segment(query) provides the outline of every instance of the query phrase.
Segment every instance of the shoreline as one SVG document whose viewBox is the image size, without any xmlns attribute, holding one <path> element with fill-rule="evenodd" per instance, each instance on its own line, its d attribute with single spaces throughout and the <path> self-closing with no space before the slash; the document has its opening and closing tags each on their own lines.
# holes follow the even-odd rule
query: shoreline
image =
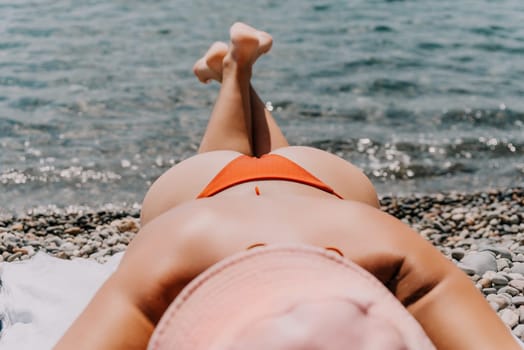
<svg viewBox="0 0 524 350">
<path fill-rule="evenodd" d="M 458 192 L 396 196 L 387 195 L 380 198 L 382 209 L 407 224 L 423 236 L 467 274 L 515 336 L 524 341 L 524 186 L 509 189 L 467 193 Z M 53 208 L 39 208 L 17 215 L 4 215 L 0 217 L 0 262 L 12 262 L 28 259 L 38 252 L 43 252 L 62 259 L 81 257 L 103 262 L 116 253 L 124 251 L 139 229 L 139 206 L 124 208 L 108 205 L 97 210 L 83 207 L 61 209 Z"/>
</svg>

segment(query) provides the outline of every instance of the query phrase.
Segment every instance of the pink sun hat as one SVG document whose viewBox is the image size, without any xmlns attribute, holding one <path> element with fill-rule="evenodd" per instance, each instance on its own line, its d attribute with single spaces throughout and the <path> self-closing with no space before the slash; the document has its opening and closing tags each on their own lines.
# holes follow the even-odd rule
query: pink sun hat
<svg viewBox="0 0 524 350">
<path fill-rule="evenodd" d="M 307 245 L 275 245 L 256 248 L 230 256 L 209 268 L 192 281 L 175 299 L 164 314 L 150 339 L 148 349 L 206 350 L 259 349 L 285 350 L 314 349 L 436 349 L 419 324 L 380 281 L 359 266 L 331 251 Z"/>
</svg>

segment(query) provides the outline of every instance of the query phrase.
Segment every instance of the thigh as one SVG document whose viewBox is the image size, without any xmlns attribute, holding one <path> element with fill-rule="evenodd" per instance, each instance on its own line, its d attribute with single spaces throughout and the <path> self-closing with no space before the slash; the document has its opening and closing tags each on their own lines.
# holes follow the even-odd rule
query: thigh
<svg viewBox="0 0 524 350">
<path fill-rule="evenodd" d="M 345 199 L 359 201 L 373 206 L 379 208 L 379 204 L 376 192 L 371 182 L 363 172 L 355 166 L 341 158 L 328 152 L 323 151 L 315 148 L 299 146 L 282 147 L 271 152 L 285 157 L 293 161 L 298 164 L 331 187 Z"/>
<path fill-rule="evenodd" d="M 234 151 L 214 151 L 198 154 L 175 165 L 159 177 L 152 185 L 147 192 L 142 205 L 141 216 L 141 224 L 144 225 L 156 217 L 170 209 L 184 202 L 195 199 L 203 189 L 224 166 L 242 154 Z"/>
</svg>

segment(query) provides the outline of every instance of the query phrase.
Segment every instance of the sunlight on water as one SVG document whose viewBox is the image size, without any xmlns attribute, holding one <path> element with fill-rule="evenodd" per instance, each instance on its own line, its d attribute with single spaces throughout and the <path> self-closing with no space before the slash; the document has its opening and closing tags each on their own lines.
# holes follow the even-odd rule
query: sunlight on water
<svg viewBox="0 0 524 350">
<path fill-rule="evenodd" d="M 193 64 L 215 40 L 227 40 L 229 26 L 238 19 L 270 32 L 274 37 L 273 50 L 256 64 L 252 82 L 292 144 L 314 146 L 334 153 L 360 166 L 382 193 L 453 191 L 524 185 L 524 38 L 524 23 L 520 18 L 524 3 L 512 0 L 475 2 L 474 14 L 469 2 L 435 1 L 338 1 L 322 4 L 310 0 L 277 2 L 266 0 L 254 3 L 196 1 L 184 4 L 170 1 L 145 2 L 132 0 L 125 2 L 84 1 L 58 2 L 20 0 L 0 3 L 3 19 L 0 40 L 0 189 L 3 205 L 16 210 L 43 204 L 65 205 L 139 202 L 152 181 L 171 166 L 195 153 L 218 90 L 218 84 L 200 85 L 190 72 Z"/>
</svg>

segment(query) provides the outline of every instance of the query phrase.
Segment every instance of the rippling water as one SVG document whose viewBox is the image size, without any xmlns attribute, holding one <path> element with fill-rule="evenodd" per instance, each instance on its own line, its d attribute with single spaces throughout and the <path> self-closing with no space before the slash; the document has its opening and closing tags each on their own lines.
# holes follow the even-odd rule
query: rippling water
<svg viewBox="0 0 524 350">
<path fill-rule="evenodd" d="M 319 1 L 304 0 L 239 2 L 227 1 L 110 1 L 88 0 L 52 1 L 0 0 L 0 207 L 12 211 L 44 204 L 66 205 L 140 202 L 149 184 L 173 164 L 195 153 L 219 86 L 200 86 L 190 71 L 193 63 L 214 40 L 226 40 L 229 26 L 239 19 L 272 33 L 275 42 L 271 53 L 257 63 L 253 82 L 263 98 L 272 103 L 276 117 L 291 143 L 314 146 L 334 152 L 358 165 L 372 178 L 380 193 L 400 193 L 469 190 L 524 185 L 524 4 L 521 0 L 411 1 Z"/>
</svg>

